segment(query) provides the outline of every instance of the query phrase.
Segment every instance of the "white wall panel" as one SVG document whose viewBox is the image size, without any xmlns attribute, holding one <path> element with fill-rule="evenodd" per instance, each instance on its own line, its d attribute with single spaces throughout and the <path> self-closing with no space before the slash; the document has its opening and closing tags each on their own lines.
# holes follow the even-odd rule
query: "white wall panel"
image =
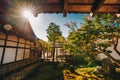
<svg viewBox="0 0 120 80">
<path fill-rule="evenodd" d="M 15 61 L 15 57 L 16 49 L 14 48 L 6 48 L 5 51 L 3 62 L 3 64 Z"/>
<path fill-rule="evenodd" d="M 26 45 L 26 48 L 30 48 L 30 45 Z"/>
<path fill-rule="evenodd" d="M 30 49 L 25 49 L 25 59 L 28 58 L 29 58 L 30 54 Z"/>
<path fill-rule="evenodd" d="M 31 42 L 31 45 L 34 46 L 34 44 L 35 43 Z"/>
<path fill-rule="evenodd" d="M 20 37 L 19 42 L 24 43 L 25 43 L 25 40 L 21 38 Z"/>
<path fill-rule="evenodd" d="M 17 42 L 15 42 L 7 41 L 7 44 L 5 45 L 10 46 L 15 46 L 16 47 L 17 46 Z"/>
<path fill-rule="evenodd" d="M 10 35 L 8 36 L 8 40 L 15 41 L 19 40 L 18 39 L 16 36 Z"/>
<path fill-rule="evenodd" d="M 24 47 L 25 44 L 21 44 L 19 43 L 18 47 Z"/>
<path fill-rule="evenodd" d="M 5 41 L 6 40 L 0 40 L 0 45 L 4 45 Z"/>
<path fill-rule="evenodd" d="M 17 56 L 17 62 L 19 60 L 23 60 L 24 49 L 18 49 Z"/>
<path fill-rule="evenodd" d="M 26 44 L 30 44 L 30 41 L 26 41 Z"/>
<path fill-rule="evenodd" d="M 2 57 L 3 49 L 4 48 L 0 47 L 0 62 L 1 62 Z M 1 64 L 2 63 L 0 63 L 0 64 Z"/>
</svg>

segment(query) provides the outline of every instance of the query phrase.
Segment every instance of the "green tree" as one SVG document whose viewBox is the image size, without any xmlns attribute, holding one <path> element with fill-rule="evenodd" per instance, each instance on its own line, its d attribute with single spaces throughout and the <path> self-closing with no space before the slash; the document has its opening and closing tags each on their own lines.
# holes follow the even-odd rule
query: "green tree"
<svg viewBox="0 0 120 80">
<path fill-rule="evenodd" d="M 62 32 L 60 30 L 60 26 L 59 26 L 54 23 L 50 23 L 47 30 L 46 29 L 47 33 L 47 36 L 48 40 L 52 43 L 53 47 L 52 45 L 53 48 L 52 53 L 53 57 L 53 61 L 54 63 L 55 50 L 55 44 L 56 40 L 60 37 L 58 36 L 62 36 Z"/>
<path fill-rule="evenodd" d="M 39 39 L 39 43 L 41 44 L 41 49 L 43 52 L 44 57 L 45 57 L 45 53 L 47 53 L 47 56 L 49 52 L 50 53 L 51 53 L 51 49 L 52 47 L 50 43 L 43 40 Z M 46 57 L 48 58 L 48 56 Z"/>
<path fill-rule="evenodd" d="M 115 16 L 117 15 L 105 14 L 98 14 L 93 18 L 95 19 L 88 19 L 88 17 L 87 17 L 84 19 L 85 21 L 84 25 L 81 26 L 81 28 L 76 30 L 77 31 L 72 31 L 68 37 L 69 44 L 68 49 L 71 49 L 68 51 L 71 51 L 75 53 L 85 53 L 90 56 L 92 60 L 96 59 L 94 57 L 96 54 L 103 53 L 109 58 L 113 60 L 114 62 L 120 66 L 120 65 L 119 61 L 114 58 L 114 57 L 110 55 L 111 49 L 107 49 L 113 45 L 113 48 L 119 56 L 120 54 L 120 53 L 117 49 L 118 43 L 118 41 L 120 37 L 120 17 Z"/>
</svg>

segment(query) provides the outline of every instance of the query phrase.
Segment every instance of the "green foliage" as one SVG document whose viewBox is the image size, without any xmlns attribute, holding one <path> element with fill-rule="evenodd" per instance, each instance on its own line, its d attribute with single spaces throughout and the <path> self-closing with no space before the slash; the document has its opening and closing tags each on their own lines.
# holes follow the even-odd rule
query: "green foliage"
<svg viewBox="0 0 120 80">
<path fill-rule="evenodd" d="M 52 51 L 51 47 L 52 49 L 52 45 L 50 43 L 43 40 L 39 39 L 39 43 L 40 43 L 43 51 L 45 52 L 49 51 L 47 52 L 51 52 Z"/>
<path fill-rule="evenodd" d="M 47 30 L 46 30 L 48 35 L 47 36 L 49 41 L 51 42 L 55 42 L 58 38 L 58 37 L 62 35 L 62 32 L 60 31 L 60 27 L 54 23 L 50 23 Z"/>
<path fill-rule="evenodd" d="M 86 65 L 87 61 L 86 62 L 84 54 L 80 54 L 78 55 L 74 55 L 73 58 L 74 58 L 72 62 L 70 62 L 74 65 L 78 66 L 82 65 Z"/>
<path fill-rule="evenodd" d="M 68 43 L 65 45 L 67 49 L 68 49 L 70 53 L 83 53 L 88 56 L 92 59 L 95 60 L 95 57 L 94 56 L 99 53 L 106 51 L 107 48 L 114 44 L 115 44 L 115 39 L 118 37 L 120 37 L 120 17 L 116 17 L 115 15 L 107 14 L 98 14 L 93 18 L 95 19 L 90 19 L 89 17 L 85 17 L 85 23 L 80 27 L 81 28 L 71 32 L 70 33 L 68 37 Z"/>
<path fill-rule="evenodd" d="M 54 63 L 55 50 L 55 43 L 58 39 L 61 35 L 62 37 L 62 32 L 60 31 L 60 27 L 54 23 L 50 23 L 47 30 L 46 29 L 47 33 L 47 36 L 48 40 L 52 43 L 53 47 L 52 45 L 53 49 L 52 50 L 53 57 L 53 61 Z"/>
</svg>

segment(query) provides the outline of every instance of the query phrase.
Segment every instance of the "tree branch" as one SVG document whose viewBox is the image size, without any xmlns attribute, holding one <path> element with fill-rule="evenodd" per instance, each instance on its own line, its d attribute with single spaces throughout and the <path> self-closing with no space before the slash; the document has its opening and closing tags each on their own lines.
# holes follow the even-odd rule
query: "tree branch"
<svg viewBox="0 0 120 80">
<path fill-rule="evenodd" d="M 100 47 L 99 49 L 102 53 L 103 51 L 103 54 L 107 56 L 109 58 L 116 64 L 120 67 L 120 60 L 117 60 L 110 55 L 111 54 L 106 51 L 108 50 L 102 50 Z"/>
<path fill-rule="evenodd" d="M 116 58 L 113 58 L 106 50 L 103 54 L 107 56 L 109 58 L 116 64 L 120 67 L 120 61 L 115 59 Z"/>
<path fill-rule="evenodd" d="M 120 57 L 120 53 L 117 49 L 117 48 L 119 41 L 118 43 L 118 38 L 117 36 L 116 41 L 114 44 L 114 49 L 117 53 Z"/>
</svg>

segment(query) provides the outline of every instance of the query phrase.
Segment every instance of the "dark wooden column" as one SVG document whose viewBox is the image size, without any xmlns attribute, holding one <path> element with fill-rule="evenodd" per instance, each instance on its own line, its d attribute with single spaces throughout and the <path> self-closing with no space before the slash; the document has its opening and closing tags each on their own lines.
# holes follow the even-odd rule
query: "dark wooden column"
<svg viewBox="0 0 120 80">
<path fill-rule="evenodd" d="M 15 62 L 17 59 L 17 55 L 18 51 L 19 39 L 18 37 L 17 43 L 15 56 Z"/>
<path fill-rule="evenodd" d="M 5 53 L 6 43 L 7 45 L 8 34 L 6 34 L 5 41 L 3 49 L 2 57 L 1 62 L 2 65 L 3 63 Z"/>
<path fill-rule="evenodd" d="M 31 46 L 32 48 L 31 42 L 30 40 L 30 53 L 29 58 L 31 58 L 31 48 L 32 50 Z"/>
<path fill-rule="evenodd" d="M 25 41 L 24 48 L 23 59 L 23 61 L 25 57 L 25 53 L 26 45 L 26 39 Z"/>
</svg>

